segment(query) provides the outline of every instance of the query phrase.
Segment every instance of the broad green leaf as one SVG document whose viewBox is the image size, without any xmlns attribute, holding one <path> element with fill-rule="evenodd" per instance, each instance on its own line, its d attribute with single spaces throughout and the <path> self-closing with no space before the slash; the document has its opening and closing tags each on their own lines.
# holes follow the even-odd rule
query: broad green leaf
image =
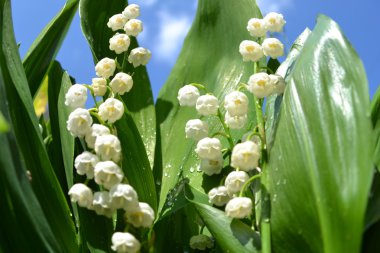
<svg viewBox="0 0 380 253">
<path fill-rule="evenodd" d="M 288 79 L 281 107 L 276 135 L 270 154 L 270 159 L 267 169 L 269 182 L 264 182 L 271 193 L 271 212 L 272 244 L 274 252 L 359 252 L 366 205 L 372 176 L 372 149 L 370 144 L 372 138 L 371 123 L 368 116 L 369 100 L 366 76 L 361 61 L 335 22 L 325 16 L 320 16 L 315 28 L 306 41 Z"/>
<path fill-rule="evenodd" d="M 366 212 L 365 223 L 365 228 L 366 230 L 372 226 L 374 224 L 379 221 L 380 221 L 380 173 L 376 171 L 374 175 L 371 189 L 368 200 L 368 204 Z"/>
<path fill-rule="evenodd" d="M 31 172 L 33 189 L 41 206 L 44 206 L 43 210 L 47 220 L 56 238 L 59 238 L 64 251 L 69 252 L 76 252 L 78 248 L 76 242 L 75 229 L 66 200 L 55 175 L 45 148 L 38 125 L 38 121 L 33 109 L 33 103 L 25 73 L 22 65 L 14 35 L 11 14 L 10 0 L 0 0 L 0 39 L 1 43 L 0 58 L 0 63 L 2 74 L 2 83 L 5 87 L 10 116 L 17 143 L 28 170 Z"/>
<path fill-rule="evenodd" d="M 4 133 L 8 131 L 9 130 L 9 126 L 2 113 L 0 111 L 0 133 Z"/>
<path fill-rule="evenodd" d="M 194 201 L 194 205 L 199 214 L 209 230 L 212 234 L 223 251 L 224 252 L 238 253 L 247 252 L 260 252 L 261 247 L 260 243 L 260 239 L 258 235 L 247 225 L 237 219 L 233 219 L 226 216 L 224 212 L 208 205 L 196 203 Z"/>
<path fill-rule="evenodd" d="M 42 82 L 38 91 L 34 97 L 33 102 L 33 104 L 36 116 L 39 117 L 45 113 L 47 108 L 48 100 L 48 80 L 46 77 Z"/>
<path fill-rule="evenodd" d="M 191 119 L 198 118 L 195 108 L 180 107 L 177 100 L 177 92 L 184 84 L 195 83 L 202 83 L 222 101 L 227 93 L 238 88 L 241 82 L 246 83 L 253 72 L 253 63 L 244 63 L 239 52 L 239 45 L 243 39 L 252 39 L 246 29 L 247 21 L 253 17 L 261 17 L 261 13 L 253 0 L 237 0 L 231 5 L 231 1 L 225 0 L 213 1 L 199 0 L 197 13 L 190 31 L 185 40 L 182 51 L 167 81 L 160 92 L 156 105 L 157 118 L 161 132 L 161 149 L 156 148 L 162 153 L 162 172 L 157 165 L 155 173 L 162 186 L 161 190 L 159 210 L 170 208 L 167 204 L 167 197 L 182 177 L 189 178 L 191 186 L 204 193 L 218 184 L 221 178 L 216 176 L 210 177 L 204 175 L 198 171 L 199 161 L 193 151 L 196 143 L 192 140 L 186 139 L 184 130 L 186 122 Z M 248 124 L 245 129 L 237 131 L 232 129 L 232 134 L 235 140 L 249 129 L 253 129 L 255 125 L 254 105 L 251 101 Z M 207 118 L 211 134 L 221 130 L 221 123 L 214 117 Z M 248 94 L 249 98 L 253 102 L 252 95 Z"/>
<path fill-rule="evenodd" d="M 36 94 L 52 60 L 54 59 L 59 50 L 69 28 L 78 6 L 79 0 L 68 0 L 65 5 L 61 10 L 49 23 L 42 31 L 30 47 L 23 61 L 25 71 L 28 81 L 32 97 Z"/>
<path fill-rule="evenodd" d="M 65 99 L 65 95 L 71 86 L 72 85 L 68 74 L 64 72 L 61 66 L 58 62 L 53 62 L 48 72 L 48 83 L 49 113 L 52 138 L 52 148 L 53 150 L 51 160 L 57 176 L 64 192 L 68 192 L 69 188 L 73 185 L 73 168 L 74 146 L 74 139 L 70 134 L 66 126 L 66 122 L 70 113 L 70 108 L 64 105 Z"/>
<path fill-rule="evenodd" d="M 116 33 L 106 26 L 110 17 L 117 13 L 121 13 L 128 4 L 128 2 L 124 0 L 111 1 L 107 0 L 81 0 L 79 9 L 81 18 L 81 24 L 83 32 L 89 44 L 92 51 L 95 63 L 105 57 L 118 59 L 119 64 L 124 66 L 123 72 L 133 74 L 134 85 L 130 92 L 122 96 L 122 97 L 130 112 L 141 135 L 151 166 L 153 165 L 156 138 L 155 121 L 155 115 L 154 102 L 149 79 L 145 66 L 141 66 L 134 68 L 127 60 L 124 54 L 117 55 L 109 49 L 109 39 Z M 128 53 L 134 48 L 139 47 L 135 37 L 130 37 L 131 43 Z"/>
<path fill-rule="evenodd" d="M 118 136 L 122 145 L 122 168 L 129 182 L 134 188 L 138 194 L 140 201 L 149 203 L 152 208 L 156 211 L 157 209 L 157 201 L 155 184 L 152 171 L 150 165 L 148 158 L 146 155 L 143 143 L 136 126 L 129 111 L 126 111 L 123 117 L 115 123 L 115 125 L 118 131 Z"/>
<path fill-rule="evenodd" d="M 380 173 L 380 88 L 378 88 L 373 98 L 371 105 L 371 113 L 372 123 L 374 131 L 373 133 L 375 149 L 374 150 L 374 163 Z"/>
<path fill-rule="evenodd" d="M 283 96 L 281 95 L 273 95 L 267 98 L 266 109 L 266 124 L 265 126 L 266 130 L 267 148 L 270 152 L 275 137 L 277 124 L 278 124 L 280 108 Z M 286 59 L 278 68 L 275 73 L 285 78 L 285 81 L 287 81 L 303 46 L 309 36 L 311 32 L 307 27 L 300 36 L 296 40 L 293 44 L 288 54 Z"/>
</svg>

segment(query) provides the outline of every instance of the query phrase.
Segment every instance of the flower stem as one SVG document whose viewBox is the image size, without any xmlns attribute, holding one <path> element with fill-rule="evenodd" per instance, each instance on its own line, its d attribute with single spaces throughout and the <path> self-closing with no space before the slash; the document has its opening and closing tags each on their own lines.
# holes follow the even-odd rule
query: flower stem
<svg viewBox="0 0 380 253">
<path fill-rule="evenodd" d="M 224 120 L 224 118 L 220 110 L 221 109 L 218 109 L 218 113 L 217 115 L 222 125 L 227 136 L 227 137 L 231 150 L 233 149 L 234 145 L 231 135 L 229 127 L 227 126 Z"/>
<path fill-rule="evenodd" d="M 248 180 L 246 181 L 242 187 L 242 188 L 240 192 L 239 197 L 243 197 L 243 195 L 247 187 L 248 186 L 256 179 L 261 177 L 261 174 L 258 174 L 253 176 Z"/>
</svg>

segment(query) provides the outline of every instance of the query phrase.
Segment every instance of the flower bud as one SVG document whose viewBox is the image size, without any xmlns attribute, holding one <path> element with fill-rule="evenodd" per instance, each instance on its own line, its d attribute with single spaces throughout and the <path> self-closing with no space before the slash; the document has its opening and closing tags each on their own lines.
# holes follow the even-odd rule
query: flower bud
<svg viewBox="0 0 380 253">
<path fill-rule="evenodd" d="M 138 201 L 138 197 L 136 192 L 133 187 L 127 184 L 117 184 L 110 188 L 109 194 L 111 201 L 111 205 L 114 209 L 118 209 L 121 208 L 128 211 L 129 210 L 139 209 Z"/>
<path fill-rule="evenodd" d="M 251 36 L 256 37 L 265 37 L 267 31 L 265 25 L 265 23 L 263 19 L 253 18 L 248 21 L 247 29 Z"/>
<path fill-rule="evenodd" d="M 179 102 L 180 106 L 195 106 L 196 102 L 200 95 L 199 90 L 194 86 L 190 85 L 186 85 L 179 89 L 177 98 Z"/>
<path fill-rule="evenodd" d="M 268 38 L 266 39 L 265 39 L 262 45 L 263 51 L 265 55 L 270 57 L 274 59 L 276 59 L 279 57 L 284 55 L 284 46 L 278 39 L 274 38 Z"/>
<path fill-rule="evenodd" d="M 247 89 L 254 95 L 258 98 L 263 98 L 270 95 L 271 89 L 271 81 L 269 75 L 266 73 L 257 73 L 255 74 L 250 76 Z"/>
<path fill-rule="evenodd" d="M 199 250 L 204 250 L 207 248 L 211 248 L 214 246 L 214 242 L 213 241 L 210 237 L 206 235 L 200 234 L 201 235 L 192 236 L 190 239 L 190 246 L 192 249 Z"/>
<path fill-rule="evenodd" d="M 217 98 L 216 97 L 212 95 L 206 94 L 207 95 L 203 95 L 198 98 L 196 104 L 196 109 L 200 115 L 207 116 L 213 115 L 217 115 L 218 110 L 219 106 L 219 102 Z"/>
<path fill-rule="evenodd" d="M 218 158 L 214 159 L 202 159 L 201 161 L 200 170 L 204 172 L 206 175 L 210 176 L 214 174 L 220 174 L 221 170 L 222 170 L 224 161 L 221 152 Z"/>
<path fill-rule="evenodd" d="M 96 75 L 99 77 L 108 78 L 113 75 L 116 68 L 116 65 L 115 60 L 108 58 L 104 58 L 98 62 L 95 67 Z"/>
<path fill-rule="evenodd" d="M 109 20 L 107 24 L 108 27 L 112 29 L 112 31 L 117 31 L 115 30 L 123 29 L 124 25 L 127 21 L 127 19 L 123 16 L 125 15 L 119 14 L 115 14 L 117 15 L 113 15 Z"/>
<path fill-rule="evenodd" d="M 128 20 L 137 18 L 140 14 L 140 6 L 136 4 L 129 4 L 124 10 L 122 13 L 127 20 L 128 18 Z"/>
<path fill-rule="evenodd" d="M 91 126 L 91 130 L 87 132 L 85 136 L 85 140 L 87 144 L 88 147 L 92 149 L 95 147 L 95 142 L 97 137 L 104 135 L 108 135 L 110 134 L 110 130 L 105 126 L 98 124 L 94 124 Z"/>
<path fill-rule="evenodd" d="M 127 220 L 130 223 L 135 227 L 144 227 L 148 228 L 152 226 L 155 216 L 153 209 L 146 203 L 141 202 L 137 205 L 139 206 L 137 209 L 127 210 L 126 214 Z"/>
<path fill-rule="evenodd" d="M 102 135 L 97 137 L 95 143 L 95 151 L 99 158 L 104 161 L 111 160 L 117 163 L 120 159 L 121 153 L 121 147 L 119 139 L 114 135 L 109 134 L 107 135 Z"/>
<path fill-rule="evenodd" d="M 279 14 L 274 12 L 270 12 L 264 17 L 264 21 L 266 29 L 271 32 L 281 32 L 285 23 L 286 23 L 282 14 Z"/>
<path fill-rule="evenodd" d="M 92 81 L 92 85 L 91 85 L 93 90 L 94 96 L 104 96 L 106 94 L 107 88 L 107 83 L 106 79 L 102 78 L 93 78 Z"/>
<path fill-rule="evenodd" d="M 228 112 L 225 115 L 225 122 L 227 126 L 231 129 L 242 129 L 245 125 L 247 121 L 247 114 L 234 116 L 230 116 Z"/>
<path fill-rule="evenodd" d="M 201 159 L 206 159 L 215 160 L 219 159 L 222 153 L 221 150 L 222 146 L 220 140 L 216 138 L 211 138 L 208 137 L 201 139 L 197 144 L 195 151 Z"/>
<path fill-rule="evenodd" d="M 107 100 L 102 103 L 99 107 L 99 113 L 98 113 L 102 120 L 107 121 L 110 123 L 114 123 L 122 117 L 124 113 L 124 106 L 122 102 L 116 99 L 112 98 L 108 98 Z"/>
<path fill-rule="evenodd" d="M 233 91 L 225 96 L 224 105 L 225 108 L 230 116 L 234 116 L 243 115 L 247 114 L 248 110 L 248 98 L 244 93 L 237 91 Z"/>
<path fill-rule="evenodd" d="M 208 127 L 207 123 L 199 119 L 192 119 L 187 122 L 185 128 L 186 138 L 190 138 L 195 140 L 198 141 L 208 136 Z"/>
<path fill-rule="evenodd" d="M 77 137 L 81 137 L 86 136 L 87 132 L 91 130 L 91 126 L 93 122 L 92 118 L 89 113 L 88 110 L 82 108 L 78 108 L 76 109 L 70 113 L 67 123 L 67 128 L 70 132 L 72 136 Z"/>
<path fill-rule="evenodd" d="M 282 94 L 284 92 L 285 86 L 285 81 L 283 77 L 279 75 L 275 74 L 270 74 L 272 75 L 269 75 L 271 85 L 272 93 L 273 94 Z"/>
<path fill-rule="evenodd" d="M 113 251 L 117 251 L 117 253 L 136 253 L 140 251 L 141 245 L 139 241 L 131 234 L 127 232 L 124 233 L 120 232 L 115 232 L 112 236 L 112 245 L 111 247 Z"/>
<path fill-rule="evenodd" d="M 95 155 L 87 151 L 85 151 L 79 155 L 75 158 L 74 167 L 76 168 L 77 174 L 82 175 L 86 175 L 87 179 L 92 179 L 94 176 L 94 171 L 95 165 L 99 162 L 99 158 Z"/>
<path fill-rule="evenodd" d="M 143 25 L 141 20 L 135 19 L 131 19 L 126 23 L 124 27 L 124 31 L 125 31 L 127 35 L 136 37 L 137 35 L 141 33 L 143 29 Z"/>
<path fill-rule="evenodd" d="M 113 51 L 115 51 L 116 54 L 120 54 L 127 51 L 130 45 L 130 38 L 125 34 L 115 34 L 114 36 L 109 39 L 109 49 Z"/>
<path fill-rule="evenodd" d="M 260 60 L 264 55 L 262 48 L 259 44 L 253 41 L 247 40 L 243 40 L 245 41 L 242 41 L 239 47 L 239 51 L 243 58 L 243 61 L 248 62 L 246 61 L 251 61 L 256 62 Z"/>
<path fill-rule="evenodd" d="M 133 85 L 133 80 L 131 76 L 125 73 L 119 72 L 121 73 L 117 73 L 110 83 L 110 87 L 111 87 L 114 93 L 118 93 L 121 95 L 123 95 L 125 93 L 130 91 Z"/>
<path fill-rule="evenodd" d="M 150 50 L 140 47 L 133 49 L 130 53 L 129 58 L 128 56 L 128 61 L 135 67 L 142 65 L 147 65 L 151 57 L 151 53 Z"/>
<path fill-rule="evenodd" d="M 68 193 L 70 195 L 71 201 L 78 204 L 79 206 L 87 208 L 90 208 L 92 204 L 93 198 L 93 194 L 90 188 L 83 184 L 79 183 L 78 184 L 74 184 L 70 189 Z"/>
<path fill-rule="evenodd" d="M 106 189 L 110 189 L 113 186 L 120 183 L 123 179 L 124 175 L 119 166 L 113 162 L 111 161 L 107 161 L 103 162 L 100 162 L 96 164 L 95 169 L 95 182 L 100 185 L 103 185 Z"/>
<path fill-rule="evenodd" d="M 241 219 L 250 216 L 252 212 L 252 202 L 250 198 L 244 197 L 238 197 L 231 199 L 227 204 L 225 208 L 226 215 L 233 218 Z"/>
<path fill-rule="evenodd" d="M 224 206 L 231 198 L 228 193 L 227 188 L 224 186 L 221 186 L 213 188 L 208 192 L 209 202 L 217 206 Z"/>
<path fill-rule="evenodd" d="M 255 143 L 251 141 L 245 141 L 245 142 L 237 144 L 235 146 L 232 151 L 231 160 L 231 166 L 237 169 L 239 169 L 245 171 L 249 171 L 257 167 L 258 166 L 258 162 L 260 158 L 260 147 Z"/>
<path fill-rule="evenodd" d="M 73 110 L 79 108 L 83 108 L 85 105 L 87 98 L 87 88 L 83 85 L 77 84 L 75 84 L 71 86 L 65 96 L 65 105 L 70 107 Z"/>
<path fill-rule="evenodd" d="M 225 183 L 225 185 L 230 196 L 231 196 L 236 193 L 240 192 L 241 189 L 245 182 L 249 180 L 249 176 L 246 172 L 242 171 L 231 171 L 226 178 Z"/>
</svg>

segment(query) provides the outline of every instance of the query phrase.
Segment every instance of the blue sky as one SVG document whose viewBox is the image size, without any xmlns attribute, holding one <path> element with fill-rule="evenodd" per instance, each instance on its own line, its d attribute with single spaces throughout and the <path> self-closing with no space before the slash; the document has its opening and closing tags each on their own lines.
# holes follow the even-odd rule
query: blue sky
<svg viewBox="0 0 380 253">
<path fill-rule="evenodd" d="M 288 49 L 294 40 L 306 27 L 314 28 L 316 17 L 321 13 L 329 16 L 339 23 L 345 34 L 359 54 L 364 64 L 369 82 L 370 95 L 373 95 L 380 83 L 380 28 L 378 18 L 380 7 L 380 0 L 363 0 L 359 2 L 350 0 L 257 0 L 264 14 L 270 11 L 275 11 L 283 13 L 287 22 L 284 33 L 279 36 Z M 180 51 L 184 37 L 191 25 L 196 10 L 197 0 L 133 0 L 129 2 L 141 5 L 141 14 L 140 18 L 144 23 L 144 32 L 138 38 L 141 46 L 148 48 L 152 51 L 152 61 L 147 65 L 155 98 L 170 72 Z M 43 28 L 56 14 L 61 9 L 65 2 L 64 0 L 42 0 L 26 1 L 18 0 L 13 2 L 13 16 L 17 41 L 21 44 L 20 50 L 22 57 Z M 90 83 L 95 74 L 91 54 L 80 28 L 79 16 L 76 15 L 68 34 L 57 57 L 65 69 L 76 78 L 77 83 Z M 231 0 L 231 5 L 235 1 Z"/>
</svg>

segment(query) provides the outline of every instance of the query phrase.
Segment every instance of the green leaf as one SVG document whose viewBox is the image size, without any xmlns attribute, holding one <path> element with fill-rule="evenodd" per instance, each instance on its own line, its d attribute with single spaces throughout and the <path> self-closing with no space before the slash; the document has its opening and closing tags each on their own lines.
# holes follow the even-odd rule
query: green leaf
<svg viewBox="0 0 380 253">
<path fill-rule="evenodd" d="M 373 134 L 375 147 L 374 152 L 374 163 L 379 172 L 380 172 L 380 88 L 378 88 L 375 94 L 371 103 L 371 114 L 373 129 L 374 129 Z"/>
<path fill-rule="evenodd" d="M 23 61 L 24 67 L 32 97 L 36 94 L 52 60 L 54 59 L 59 50 L 69 28 L 78 6 L 79 0 L 68 0 L 62 9 L 49 23 L 42 31 L 30 47 Z"/>
<path fill-rule="evenodd" d="M 320 16 L 315 28 L 306 41 L 288 79 L 281 107 L 276 135 L 270 154 L 270 158 L 267 172 L 269 181 L 265 183 L 271 195 L 271 209 L 272 243 L 274 252 L 358 252 L 360 248 L 366 204 L 372 177 L 372 149 L 370 144 L 372 138 L 371 123 L 368 116 L 369 101 L 366 77 L 361 61 L 335 22 L 325 16 Z"/>
<path fill-rule="evenodd" d="M 368 200 L 368 204 L 366 212 L 365 227 L 366 230 L 371 227 L 375 223 L 380 221 L 380 173 L 376 171 L 374 175 L 371 189 Z"/>
<path fill-rule="evenodd" d="M 252 39 L 246 29 L 246 22 L 253 17 L 261 17 L 261 13 L 253 0 L 240 0 L 233 4 L 227 0 L 212 1 L 200 0 L 198 4 L 198 8 L 196 16 L 190 31 L 185 40 L 182 51 L 167 81 L 160 92 L 156 105 L 157 120 L 160 125 L 161 135 L 162 170 L 157 166 L 156 174 L 158 179 L 162 178 L 159 210 L 170 208 L 170 205 L 166 205 L 168 195 L 175 187 L 179 179 L 186 177 L 190 179 L 190 185 L 204 193 L 218 184 L 223 175 L 212 177 L 205 176 L 197 170 L 199 162 L 194 152 L 195 142 L 185 138 L 185 125 L 188 120 L 198 118 L 195 108 L 180 107 L 177 100 L 177 92 L 184 84 L 195 83 L 202 83 L 222 101 L 227 93 L 238 88 L 241 82 L 246 83 L 253 72 L 253 64 L 243 62 L 238 50 L 240 42 L 245 39 Z M 251 102 L 248 123 L 246 129 L 240 130 L 232 130 L 232 134 L 236 142 L 248 129 L 254 129 L 255 122 L 254 104 Z M 218 132 L 222 128 L 220 123 L 214 116 L 207 119 L 211 133 Z M 252 102 L 253 95 L 246 93 Z"/>
<path fill-rule="evenodd" d="M 239 220 L 230 218 L 226 216 L 224 212 L 205 204 L 199 204 L 194 202 L 194 205 L 199 214 L 209 230 L 215 238 L 217 242 L 223 251 L 224 252 L 231 252 L 235 253 L 246 252 L 260 252 L 261 247 L 260 242 L 260 238 L 250 227 Z"/>
<path fill-rule="evenodd" d="M 270 151 L 274 141 L 276 132 L 277 124 L 278 124 L 280 108 L 283 97 L 283 95 L 273 95 L 267 98 L 266 107 L 266 118 L 267 118 L 265 127 L 266 129 L 267 145 L 267 149 Z M 286 82 L 292 71 L 296 61 L 304 44 L 311 33 L 311 32 L 307 27 L 293 44 L 290 50 L 285 61 L 279 66 L 276 72 L 280 76 L 284 77 Z"/>
<path fill-rule="evenodd" d="M 141 135 L 151 166 L 153 165 L 156 137 L 156 130 L 154 102 L 149 79 L 145 66 L 140 66 L 135 68 L 125 60 L 127 56 L 123 54 L 117 55 L 109 49 L 109 39 L 116 33 L 106 26 L 110 17 L 117 13 L 121 13 L 128 4 L 125 0 L 116 1 L 100 0 L 81 0 L 79 9 L 81 18 L 81 24 L 83 32 L 89 44 L 92 51 L 95 64 L 104 57 L 113 58 L 118 58 L 119 65 L 124 65 L 123 72 L 133 74 L 134 85 L 130 92 L 122 96 L 123 100 L 127 106 Z M 134 48 L 139 47 L 135 37 L 131 37 L 131 43 L 128 53 Z"/>
<path fill-rule="evenodd" d="M 9 126 L 2 113 L 0 111 L 0 134 L 3 133 L 7 132 L 9 130 Z"/>
<path fill-rule="evenodd" d="M 76 242 L 75 228 L 63 193 L 56 178 L 48 156 L 39 130 L 37 117 L 34 113 L 32 99 L 25 74 L 18 51 L 14 36 L 11 14 L 10 0 L 0 0 L 0 39 L 1 43 L 0 58 L 0 63 L 2 75 L 2 79 L 1 84 L 5 86 L 7 100 L 12 124 L 19 148 L 28 170 L 30 171 L 33 179 L 32 184 L 33 189 L 43 210 L 47 220 L 56 238 L 59 238 L 64 251 L 69 252 L 76 252 L 78 249 Z"/>
</svg>

